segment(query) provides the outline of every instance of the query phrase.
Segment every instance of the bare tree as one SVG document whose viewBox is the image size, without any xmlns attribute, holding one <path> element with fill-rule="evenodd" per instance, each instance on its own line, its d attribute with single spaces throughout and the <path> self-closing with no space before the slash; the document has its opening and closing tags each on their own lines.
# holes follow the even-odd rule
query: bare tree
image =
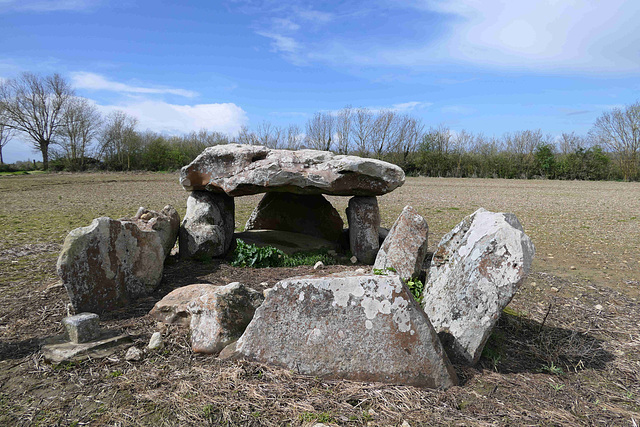
<svg viewBox="0 0 640 427">
<path fill-rule="evenodd" d="M 255 132 L 250 131 L 250 129 L 245 125 L 241 126 L 241 127 L 237 137 L 237 140 L 239 144 L 255 145 L 258 144 L 258 138 Z"/>
<path fill-rule="evenodd" d="M 295 124 L 288 125 L 286 132 L 286 148 L 292 150 L 298 150 L 301 146 L 304 139 L 302 132 L 299 126 Z"/>
<path fill-rule="evenodd" d="M 374 126 L 375 118 L 372 112 L 366 108 L 358 108 L 355 112 L 353 119 L 353 130 L 355 145 L 359 155 L 364 156 L 369 156 L 371 141 L 374 130 Z"/>
<path fill-rule="evenodd" d="M 6 120 L 3 114 L 2 104 L 0 104 L 0 165 L 4 163 L 2 152 L 3 147 L 7 145 L 10 140 L 14 137 L 15 131 L 4 123 Z"/>
<path fill-rule="evenodd" d="M 348 154 L 350 150 L 351 133 L 353 122 L 354 111 L 351 106 L 347 106 L 338 112 L 336 119 L 336 140 L 337 138 L 336 146 L 338 154 Z"/>
<path fill-rule="evenodd" d="M 372 142 L 372 150 L 375 157 L 381 159 L 383 155 L 388 152 L 390 148 L 394 146 L 396 139 L 398 128 L 397 113 L 391 110 L 382 110 L 377 116 L 374 122 L 374 129 L 371 140 Z"/>
<path fill-rule="evenodd" d="M 570 133 L 562 133 L 558 141 L 558 148 L 563 155 L 567 155 L 576 152 L 580 148 L 587 148 L 588 143 L 587 139 L 581 136 L 575 134 L 575 131 Z"/>
<path fill-rule="evenodd" d="M 396 142 L 396 150 L 401 157 L 401 164 L 406 165 L 409 155 L 416 151 L 418 143 L 422 138 L 424 126 L 419 120 L 407 115 L 399 117 L 398 132 Z"/>
<path fill-rule="evenodd" d="M 96 107 L 84 98 L 72 98 L 64 113 L 62 124 L 58 129 L 59 143 L 71 170 L 83 170 L 85 160 L 91 143 L 98 134 L 101 124 L 101 116 Z"/>
<path fill-rule="evenodd" d="M 317 112 L 314 117 L 307 122 L 306 131 L 307 144 L 310 148 L 327 151 L 330 151 L 332 146 L 332 139 L 335 128 L 335 118 L 329 113 Z"/>
<path fill-rule="evenodd" d="M 441 124 L 436 128 L 431 127 L 427 133 L 423 136 L 423 142 L 427 150 L 445 154 L 451 150 L 452 146 L 452 134 L 449 128 L 442 124 Z"/>
<path fill-rule="evenodd" d="M 136 118 L 128 115 L 122 111 L 114 111 L 108 116 L 99 136 L 100 150 L 106 162 L 117 169 L 122 169 L 130 170 L 131 166 L 132 160 L 141 148 L 141 140 L 135 129 L 138 123 Z"/>
<path fill-rule="evenodd" d="M 0 103 L 5 110 L 6 126 L 26 134 L 32 139 L 34 148 L 42 153 L 44 170 L 48 170 L 49 148 L 58 129 L 62 124 L 65 110 L 73 95 L 73 91 L 69 84 L 59 74 L 43 77 L 30 73 L 24 73 L 18 77 L 6 81 L 0 85 Z"/>
<path fill-rule="evenodd" d="M 598 143 L 603 144 L 616 153 L 619 164 L 625 180 L 633 178 L 638 174 L 640 155 L 640 102 L 637 102 L 622 109 L 616 108 L 608 112 L 604 112 L 596 121 L 590 133 L 591 137 Z"/>
</svg>

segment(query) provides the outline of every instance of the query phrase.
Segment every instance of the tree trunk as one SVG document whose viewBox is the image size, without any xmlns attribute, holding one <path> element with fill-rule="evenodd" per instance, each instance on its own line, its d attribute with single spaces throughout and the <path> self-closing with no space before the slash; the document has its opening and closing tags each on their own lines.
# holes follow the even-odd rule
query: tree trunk
<svg viewBox="0 0 640 427">
<path fill-rule="evenodd" d="M 48 147 L 49 143 L 47 142 L 41 142 L 40 145 L 43 161 L 43 170 L 47 171 L 48 169 Z"/>
<path fill-rule="evenodd" d="M 2 151 L 2 146 L 0 146 L 0 165 L 3 165 L 4 164 L 3 160 Z"/>
</svg>

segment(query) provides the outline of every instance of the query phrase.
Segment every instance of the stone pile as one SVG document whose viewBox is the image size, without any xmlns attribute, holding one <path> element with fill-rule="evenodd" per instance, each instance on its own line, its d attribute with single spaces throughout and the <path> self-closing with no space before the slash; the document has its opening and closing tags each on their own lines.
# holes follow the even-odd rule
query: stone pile
<svg viewBox="0 0 640 427">
<path fill-rule="evenodd" d="M 348 212 L 350 249 L 361 263 L 373 264 L 378 248 L 379 211 L 376 197 L 390 192 L 404 183 L 404 172 L 399 167 L 383 161 L 352 156 L 336 155 L 330 152 L 311 150 L 277 150 L 259 146 L 228 144 L 208 148 L 181 171 L 180 181 L 185 190 L 192 192 L 189 200 L 196 199 L 203 204 L 209 203 L 212 208 L 188 209 L 181 228 L 180 253 L 184 257 L 223 256 L 229 249 L 233 236 L 234 212 L 233 197 L 266 193 L 245 226 L 246 230 L 266 229 L 300 233 L 337 242 L 342 235 L 343 220 L 323 195 L 351 196 Z"/>
</svg>

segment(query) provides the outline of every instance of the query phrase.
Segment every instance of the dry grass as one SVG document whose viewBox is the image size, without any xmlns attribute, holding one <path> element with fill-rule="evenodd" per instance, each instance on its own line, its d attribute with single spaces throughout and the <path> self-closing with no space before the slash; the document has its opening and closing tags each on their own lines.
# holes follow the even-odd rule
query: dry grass
<svg viewBox="0 0 640 427">
<path fill-rule="evenodd" d="M 456 366 L 462 384 L 447 391 L 311 378 L 280 369 L 249 362 L 225 362 L 191 353 L 187 331 L 178 327 L 160 327 L 145 315 L 157 299 L 176 287 L 201 280 L 223 285 L 236 279 L 261 289 L 284 277 L 312 272 L 310 268 L 249 270 L 234 268 L 223 262 L 205 264 L 174 262 L 167 265 L 159 292 L 127 309 L 103 317 L 103 327 L 124 330 L 134 336 L 136 345 L 142 348 L 156 329 L 164 330 L 166 349 L 148 354 L 142 362 L 126 363 L 122 353 L 108 359 L 58 366 L 47 365 L 39 354 L 39 340 L 61 331 L 60 322 L 68 299 L 55 274 L 55 262 L 60 244 L 70 229 L 89 224 L 92 218 L 103 215 L 118 217 L 132 214 L 142 205 L 156 210 L 171 202 L 184 215 L 186 194 L 177 183 L 177 174 L 63 174 L 0 178 L 0 416 L 0 425 L 312 425 L 315 421 L 341 425 L 399 425 L 405 420 L 411 425 L 612 425 L 631 426 L 640 422 L 640 218 L 640 183 L 525 181 L 410 178 L 402 188 L 380 199 L 384 225 L 390 227 L 404 205 L 411 204 L 429 221 L 431 251 L 445 232 L 480 206 L 490 210 L 515 212 L 536 244 L 537 254 L 533 271 L 501 319 L 478 366 L 471 368 Z M 237 199 L 236 225 L 241 229 L 260 196 Z M 330 198 L 343 213 L 347 198 Z M 333 266 L 324 273 L 353 267 Z"/>
</svg>

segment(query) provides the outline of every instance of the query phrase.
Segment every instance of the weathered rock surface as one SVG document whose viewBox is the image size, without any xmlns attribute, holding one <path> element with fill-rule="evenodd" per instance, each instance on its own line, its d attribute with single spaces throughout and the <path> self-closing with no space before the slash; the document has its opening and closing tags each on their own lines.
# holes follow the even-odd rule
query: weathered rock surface
<svg viewBox="0 0 640 427">
<path fill-rule="evenodd" d="M 502 311 L 507 305 L 528 273 L 535 253 L 534 246 L 514 214 L 495 213 L 480 209 L 469 216 L 443 237 L 434 253 L 424 294 L 423 307 L 451 357 L 473 364 L 479 360 L 483 348 Z"/>
<path fill-rule="evenodd" d="M 184 219 L 180 228 L 179 241 L 180 256 L 184 258 L 198 258 L 203 259 L 224 256 L 229 250 L 233 241 L 235 206 L 233 198 L 223 194 L 216 194 L 204 191 L 193 191 L 187 199 L 187 209 Z"/>
<path fill-rule="evenodd" d="M 178 288 L 172 291 L 155 304 L 149 315 L 159 321 L 169 324 L 177 324 L 185 326 L 189 326 L 191 321 L 191 314 L 188 309 L 189 304 L 203 295 L 213 292 L 218 287 L 210 284 L 193 284 Z"/>
<path fill-rule="evenodd" d="M 235 356 L 286 367 L 304 374 L 332 378 L 342 378 L 361 381 L 374 381 L 440 388 L 446 388 L 457 383 L 455 373 L 428 319 L 411 295 L 408 289 L 397 276 L 353 275 L 343 274 L 320 278 L 302 277 L 283 280 L 267 291 L 265 302 L 257 309 L 253 319 L 235 346 Z"/>
<path fill-rule="evenodd" d="M 92 341 L 97 339 L 101 334 L 99 323 L 99 316 L 94 313 L 81 313 L 76 315 L 63 318 L 62 322 L 65 328 L 67 337 L 71 343 L 83 343 Z"/>
<path fill-rule="evenodd" d="M 66 238 L 57 263 L 57 272 L 63 282 L 75 311 L 101 313 L 127 305 L 131 300 L 153 291 L 158 285 L 162 277 L 164 259 L 175 242 L 175 224 L 180 221 L 170 211 L 174 209 L 166 206 L 162 213 L 146 211 L 152 215 L 148 220 L 141 218 L 116 220 L 106 217 L 96 218 L 89 226 L 72 230 Z"/>
<path fill-rule="evenodd" d="M 355 196 L 350 199 L 346 211 L 349 228 L 349 240 L 351 252 L 357 257 L 359 261 L 365 264 L 373 264 L 376 258 L 380 245 L 379 240 L 380 214 L 376 197 L 371 197 Z"/>
<path fill-rule="evenodd" d="M 405 206 L 400 215 L 393 225 L 378 252 L 373 268 L 378 269 L 393 268 L 401 278 L 409 278 L 418 276 L 421 271 L 422 265 L 427 253 L 428 239 L 428 226 L 426 221 L 412 206 Z"/>
<path fill-rule="evenodd" d="M 310 195 L 271 192 L 266 193 L 255 209 L 246 223 L 245 230 L 261 229 L 270 230 L 278 230 L 306 234 L 338 242 L 343 228 L 343 221 L 336 209 L 320 194 Z"/>
<path fill-rule="evenodd" d="M 371 196 L 388 193 L 404 183 L 405 176 L 401 168 L 383 161 L 352 156 L 336 155 L 330 152 L 311 150 L 292 151 L 271 149 L 261 146 L 231 144 L 208 147 L 190 164 L 182 168 L 180 182 L 186 190 L 206 190 L 217 193 L 225 193 L 230 196 L 240 196 L 275 191 L 302 194 L 324 194 L 350 196 L 355 195 Z"/>
<path fill-rule="evenodd" d="M 234 282 L 222 287 L 209 285 L 211 289 L 203 293 L 188 305 L 188 309 L 191 314 L 190 326 L 192 348 L 194 352 L 210 354 L 217 354 L 226 346 L 237 340 L 242 334 L 254 315 L 255 311 L 264 300 L 263 294 L 236 282 Z"/>
<path fill-rule="evenodd" d="M 157 232 L 165 251 L 165 256 L 169 255 L 178 237 L 180 226 L 180 218 L 178 213 L 172 205 L 167 205 L 159 212 L 140 207 L 134 217 L 130 219 L 126 218 L 119 219 L 122 221 L 131 221 L 136 223 L 141 229 L 150 228 Z"/>
</svg>

